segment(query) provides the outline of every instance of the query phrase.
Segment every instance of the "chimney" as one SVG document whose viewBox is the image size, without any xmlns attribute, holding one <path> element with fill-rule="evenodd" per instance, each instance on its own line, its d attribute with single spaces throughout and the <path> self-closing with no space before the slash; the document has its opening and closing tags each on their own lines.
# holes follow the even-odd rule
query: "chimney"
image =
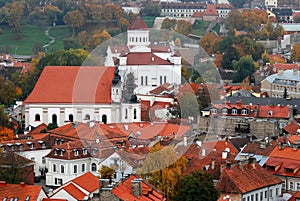
<svg viewBox="0 0 300 201">
<path fill-rule="evenodd" d="M 137 179 L 132 180 L 131 183 L 131 191 L 132 195 L 136 197 L 137 198 L 141 196 L 142 194 L 142 179 L 137 178 Z"/>
<path fill-rule="evenodd" d="M 254 170 L 255 168 L 256 170 L 255 164 L 256 166 L 256 158 L 254 157 L 249 157 L 249 164 L 251 164 Z"/>
<path fill-rule="evenodd" d="M 211 169 L 214 170 L 215 168 L 215 158 L 210 159 L 212 160 Z"/>
<path fill-rule="evenodd" d="M 0 181 L 0 187 L 5 187 L 6 185 L 6 181 Z"/>
<path fill-rule="evenodd" d="M 187 146 L 187 137 L 185 135 L 183 138 L 183 142 L 184 146 Z"/>
<path fill-rule="evenodd" d="M 110 182 L 110 180 L 108 179 L 99 179 L 99 188 L 102 189 L 100 188 L 105 188 L 109 186 Z"/>
<path fill-rule="evenodd" d="M 20 187 L 25 187 L 25 182 L 20 182 Z"/>
<path fill-rule="evenodd" d="M 222 151 L 222 159 L 227 159 L 227 154 L 229 153 L 226 151 Z"/>
<path fill-rule="evenodd" d="M 89 124 L 90 129 L 91 128 L 95 126 L 95 122 L 96 121 L 92 120 L 88 122 Z"/>
<path fill-rule="evenodd" d="M 203 147 L 201 150 L 201 156 L 205 156 L 206 155 L 206 151 Z"/>
</svg>

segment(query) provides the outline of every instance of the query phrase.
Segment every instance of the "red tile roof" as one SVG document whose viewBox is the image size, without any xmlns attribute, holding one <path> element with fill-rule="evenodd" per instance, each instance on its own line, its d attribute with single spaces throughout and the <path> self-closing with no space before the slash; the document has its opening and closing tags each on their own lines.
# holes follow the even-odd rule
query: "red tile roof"
<svg viewBox="0 0 300 201">
<path fill-rule="evenodd" d="M 45 195 L 45 197 L 47 197 L 46 194 L 43 189 L 42 186 L 38 186 L 21 184 L 7 184 L 2 181 L 0 181 L 0 200 L 4 200 L 5 196 L 8 200 L 15 198 L 15 199 L 18 198 L 18 200 L 26 200 L 26 197 L 30 196 L 30 200 L 38 200 L 39 196 L 43 191 Z"/>
<path fill-rule="evenodd" d="M 266 144 L 264 148 L 261 147 L 261 143 L 259 142 L 249 142 L 246 147 L 242 150 L 242 153 L 252 153 L 256 155 L 269 156 L 270 154 L 276 146 L 276 144 L 275 142 L 268 144 Z"/>
<path fill-rule="evenodd" d="M 120 183 L 115 187 L 113 188 L 112 193 L 117 197 L 122 200 L 133 201 L 139 201 L 137 200 L 146 201 L 150 200 L 155 201 L 162 201 L 166 200 L 162 192 L 155 188 L 151 185 L 148 183 L 144 181 L 140 181 L 142 184 L 142 195 L 138 197 L 136 197 L 132 194 L 131 187 L 131 181 L 136 179 L 137 178 L 133 175 L 124 181 Z"/>
<path fill-rule="evenodd" d="M 167 60 L 163 60 L 163 59 L 157 56 L 153 53 L 149 52 L 131 52 L 126 55 L 123 56 L 127 57 L 126 65 L 172 65 L 172 63 L 171 62 Z"/>
<path fill-rule="evenodd" d="M 215 5 L 211 4 L 208 4 L 208 5 L 204 13 L 205 16 L 219 16 L 218 11 L 217 13 Z"/>
<path fill-rule="evenodd" d="M 89 192 L 92 192 L 98 189 L 99 187 L 99 178 L 90 172 L 88 172 L 76 178 L 71 181 L 72 182 L 78 185 L 84 189 Z"/>
<path fill-rule="evenodd" d="M 222 173 L 221 177 L 218 183 L 217 187 L 221 192 L 232 193 L 242 194 L 245 193 L 258 189 L 282 183 L 281 179 L 278 178 L 274 176 L 269 172 L 262 167 L 255 163 L 255 168 L 250 164 L 246 164 L 242 166 L 242 168 L 238 166 L 234 166 L 229 169 L 230 168 L 225 168 Z"/>
<path fill-rule="evenodd" d="M 295 177 L 300 178 L 300 173 L 299 169 L 300 165 L 300 161 L 298 160 L 283 158 L 277 157 L 273 157 L 271 156 L 267 161 L 265 164 L 266 165 L 266 169 L 271 173 L 275 175 L 285 176 L 290 177 Z M 294 171 L 286 171 L 286 168 L 292 169 Z"/>
<path fill-rule="evenodd" d="M 111 86 L 112 80 L 114 76 L 115 67 L 91 66 L 48 66 L 45 67 L 34 88 L 32 92 L 24 102 L 25 104 L 34 103 L 68 103 L 66 104 L 75 103 L 111 103 Z"/>
<path fill-rule="evenodd" d="M 84 200 L 84 197 L 87 195 L 84 193 L 78 188 L 74 185 L 74 184 L 70 183 L 68 184 L 61 189 L 63 189 L 74 198 L 77 200 Z M 88 181 L 87 183 L 89 183 Z"/>
<path fill-rule="evenodd" d="M 291 112 L 290 113 L 290 108 L 287 106 L 267 106 L 261 105 L 260 107 L 259 105 L 258 117 L 265 118 L 286 118 L 286 119 L 290 118 Z M 269 112 L 272 112 L 272 115 L 269 114 Z"/>
<path fill-rule="evenodd" d="M 291 122 L 283 128 L 288 134 L 293 135 L 297 133 L 297 132 L 300 128 L 300 126 L 297 121 L 293 121 Z"/>
<path fill-rule="evenodd" d="M 291 147 L 284 147 L 283 149 L 279 149 L 279 146 L 278 146 L 274 148 L 270 155 L 270 157 L 275 157 L 279 158 L 290 159 L 300 161 L 300 149 L 296 149 L 296 150 Z"/>
<path fill-rule="evenodd" d="M 298 201 L 300 198 L 300 191 L 297 191 L 297 192 L 292 195 L 292 197 L 287 201 Z"/>
<path fill-rule="evenodd" d="M 291 70 L 295 68 L 298 68 L 296 69 L 300 70 L 300 66 L 297 64 L 291 64 L 281 63 L 277 63 L 272 65 L 276 70 L 274 71 L 277 73 L 279 69 L 284 70 Z"/>
<path fill-rule="evenodd" d="M 142 30 L 140 29 L 144 30 L 149 28 L 148 27 L 146 23 L 144 21 L 140 16 L 137 16 L 133 22 L 129 25 L 128 30 Z"/>
</svg>

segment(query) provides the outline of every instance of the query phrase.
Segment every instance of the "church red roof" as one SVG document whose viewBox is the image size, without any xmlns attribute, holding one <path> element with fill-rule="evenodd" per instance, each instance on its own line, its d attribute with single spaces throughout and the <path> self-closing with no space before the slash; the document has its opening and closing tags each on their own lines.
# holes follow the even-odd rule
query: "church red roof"
<svg viewBox="0 0 300 201">
<path fill-rule="evenodd" d="M 135 30 L 148 29 L 148 27 L 141 17 L 139 16 L 138 15 L 136 19 L 135 17 L 135 20 L 129 25 L 128 30 Z"/>
<path fill-rule="evenodd" d="M 111 103 L 111 83 L 114 76 L 115 67 L 93 66 L 47 66 L 43 71 L 35 86 L 33 90 L 29 96 L 24 102 L 25 104 L 32 103 L 68 103 L 66 104 L 75 103 Z"/>
<path fill-rule="evenodd" d="M 127 59 L 126 65 L 172 65 L 172 63 L 170 61 L 162 59 L 154 54 L 150 52 L 131 52 L 126 55 Z"/>
</svg>

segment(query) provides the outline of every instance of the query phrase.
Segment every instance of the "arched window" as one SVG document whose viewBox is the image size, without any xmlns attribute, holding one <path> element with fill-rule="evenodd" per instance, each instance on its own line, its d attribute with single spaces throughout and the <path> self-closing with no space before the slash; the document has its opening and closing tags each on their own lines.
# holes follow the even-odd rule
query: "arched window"
<svg viewBox="0 0 300 201">
<path fill-rule="evenodd" d="M 94 172 L 97 170 L 97 167 L 95 163 L 92 163 L 91 166 L 91 171 Z"/>
<path fill-rule="evenodd" d="M 222 110 L 222 114 L 227 114 L 228 112 L 229 111 L 225 108 L 223 109 Z"/>
<path fill-rule="evenodd" d="M 118 95 L 118 89 L 116 89 L 116 95 Z"/>
<path fill-rule="evenodd" d="M 35 121 L 40 121 L 40 116 L 41 115 L 37 114 L 35 116 Z"/>
<path fill-rule="evenodd" d="M 61 174 L 65 173 L 65 169 L 64 165 L 61 165 L 60 168 L 60 173 L 63 173 Z"/>
<path fill-rule="evenodd" d="M 211 113 L 213 114 L 217 114 L 217 109 L 213 109 L 215 108 L 211 109 Z"/>
<path fill-rule="evenodd" d="M 90 115 L 88 114 L 85 115 L 85 120 L 90 120 Z"/>
<path fill-rule="evenodd" d="M 107 124 L 107 116 L 106 115 L 102 115 L 102 122 L 105 124 Z"/>
<path fill-rule="evenodd" d="M 134 114 L 133 112 L 134 119 L 137 119 L 137 111 L 138 110 L 134 109 Z"/>
<path fill-rule="evenodd" d="M 71 122 L 75 121 L 74 120 L 73 114 L 69 114 L 69 121 Z"/>
<path fill-rule="evenodd" d="M 54 114 L 52 116 L 52 124 L 57 124 L 57 116 L 58 115 Z"/>
<path fill-rule="evenodd" d="M 232 109 L 232 114 L 235 115 L 237 114 L 237 109 Z"/>
<path fill-rule="evenodd" d="M 56 168 L 56 164 L 53 164 L 52 167 L 52 172 L 56 172 L 57 171 Z"/>
<path fill-rule="evenodd" d="M 245 109 L 242 109 L 241 114 L 243 115 L 247 115 L 248 113 L 249 112 Z"/>
</svg>

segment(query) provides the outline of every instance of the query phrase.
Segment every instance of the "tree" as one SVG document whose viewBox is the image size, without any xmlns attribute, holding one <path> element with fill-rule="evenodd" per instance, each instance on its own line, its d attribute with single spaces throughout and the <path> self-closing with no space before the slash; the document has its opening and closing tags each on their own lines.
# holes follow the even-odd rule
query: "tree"
<svg viewBox="0 0 300 201">
<path fill-rule="evenodd" d="M 7 114 L 4 112 L 4 107 L 5 109 L 4 105 L 0 105 L 0 125 L 3 129 L 5 127 L 9 128 L 10 126 L 9 118 Z"/>
<path fill-rule="evenodd" d="M 177 23 L 176 19 L 173 19 L 165 18 L 162 23 L 161 25 L 161 29 L 163 29 L 174 30 L 176 26 L 176 22 Z"/>
<path fill-rule="evenodd" d="M 158 4 L 148 3 L 141 12 L 142 12 L 143 15 L 148 16 L 159 17 L 161 12 L 161 6 Z"/>
<path fill-rule="evenodd" d="M 266 51 L 266 49 L 262 55 L 263 66 L 267 65 L 266 64 L 266 63 L 270 63 L 270 58 Z"/>
<path fill-rule="evenodd" d="M 180 38 L 176 38 L 174 42 L 174 43 L 177 47 L 181 47 L 182 46 Z"/>
<path fill-rule="evenodd" d="M 99 45 L 103 42 L 109 39 L 110 37 L 111 39 L 111 35 L 105 30 L 101 30 L 103 31 L 100 31 L 94 34 L 93 37 L 93 42 L 94 46 L 98 46 Z"/>
<path fill-rule="evenodd" d="M 300 43 L 296 44 L 294 44 L 292 48 L 292 52 L 291 59 L 296 62 L 299 62 L 300 60 Z"/>
<path fill-rule="evenodd" d="M 178 20 L 177 23 L 176 33 L 177 32 L 187 36 L 191 33 L 192 29 L 192 25 L 189 21 L 183 20 Z"/>
<path fill-rule="evenodd" d="M 69 11 L 63 18 L 64 23 L 68 25 L 72 30 L 74 34 L 76 34 L 80 28 L 81 28 L 84 23 L 84 18 L 82 14 L 77 10 L 72 10 L 74 11 Z"/>
<path fill-rule="evenodd" d="M 246 78 L 247 77 L 253 78 L 252 77 L 252 76 L 256 69 L 255 70 L 254 62 L 251 56 L 250 55 L 246 55 L 248 56 L 241 57 L 239 61 L 233 61 L 233 66 L 235 71 L 236 70 L 237 71 L 234 77 L 233 82 L 240 82 Z"/>
<path fill-rule="evenodd" d="M 63 41 L 63 46 L 65 50 L 73 49 L 77 49 L 82 48 L 82 47 L 77 38 L 73 37 L 67 37 L 69 38 L 64 38 Z"/>
<path fill-rule="evenodd" d="M 181 200 L 190 201 L 198 200 L 213 201 L 217 201 L 220 195 L 219 191 L 215 188 L 213 183 L 213 179 L 211 175 L 205 172 L 197 170 L 193 172 L 189 175 L 185 176 L 180 180 L 179 185 L 179 191 L 174 198 L 175 201 L 183 201 Z"/>
<path fill-rule="evenodd" d="M 217 36 L 215 33 L 211 32 L 210 32 L 206 34 L 200 39 L 200 46 L 210 55 L 211 55 L 217 51 L 218 43 L 222 40 L 221 37 Z"/>
<path fill-rule="evenodd" d="M 247 0 L 229 0 L 230 5 L 231 4 L 236 8 L 243 8 L 243 7 Z"/>
<path fill-rule="evenodd" d="M 150 183 L 165 193 L 166 197 L 170 198 L 176 194 L 178 190 L 178 183 L 181 176 L 183 172 L 186 168 L 187 163 L 187 159 L 183 156 L 179 157 L 176 153 L 173 146 L 162 147 L 158 144 L 152 148 L 151 147 L 150 153 L 144 162 L 142 167 L 137 170 L 138 173 L 145 175 Z"/>
<path fill-rule="evenodd" d="M 14 130 L 12 129 L 10 129 L 6 127 L 0 126 L 0 142 L 12 140 L 14 139 Z"/>
<path fill-rule="evenodd" d="M 0 75 L 0 104 L 4 104 L 4 105 L 8 106 L 14 103 L 14 101 L 16 97 L 16 88 L 12 82 L 10 81 L 5 81 Z"/>
<path fill-rule="evenodd" d="M 233 69 L 233 66 L 232 61 L 237 60 L 241 59 L 240 58 L 240 55 L 236 48 L 234 47 L 228 47 L 225 51 L 223 55 L 222 65 L 221 63 L 222 68 L 227 69 Z"/>
<path fill-rule="evenodd" d="M 245 29 L 244 28 L 244 24 L 243 19 L 241 16 L 241 12 L 238 10 L 233 10 L 229 12 L 225 20 L 225 25 L 232 33 L 234 29 L 241 30 Z"/>
<path fill-rule="evenodd" d="M 102 165 L 100 170 L 97 171 L 100 173 L 100 177 L 103 179 L 111 179 L 109 180 L 113 179 L 113 177 L 115 173 L 115 169 L 113 168 L 112 168 Z"/>
</svg>

